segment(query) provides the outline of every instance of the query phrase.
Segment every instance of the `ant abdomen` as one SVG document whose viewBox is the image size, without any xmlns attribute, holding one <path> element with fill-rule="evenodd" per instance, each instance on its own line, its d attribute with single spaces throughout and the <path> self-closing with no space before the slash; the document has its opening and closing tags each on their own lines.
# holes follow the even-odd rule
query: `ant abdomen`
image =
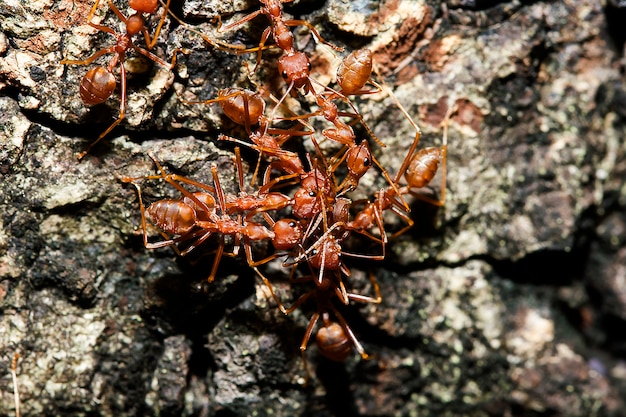
<svg viewBox="0 0 626 417">
<path fill-rule="evenodd" d="M 434 147 L 429 147 L 420 150 L 417 152 L 410 163 L 405 175 L 405 177 L 410 187 L 415 188 L 421 188 L 427 186 L 434 177 L 437 172 L 442 152 L 440 148 Z"/>
<path fill-rule="evenodd" d="M 341 87 L 341 92 L 346 95 L 351 95 L 360 91 L 367 82 L 371 75 L 372 69 L 372 59 L 373 55 L 371 50 L 367 49 L 360 49 L 349 54 L 340 64 L 337 70 L 337 82 Z"/>
<path fill-rule="evenodd" d="M 345 361 L 352 352 L 352 342 L 341 325 L 336 322 L 330 322 L 319 329 L 316 336 L 316 343 L 321 354 L 327 358 L 334 361 L 341 362 Z"/>
<path fill-rule="evenodd" d="M 264 113 L 265 107 L 265 102 L 259 93 L 253 92 L 249 90 L 236 88 L 227 88 L 219 91 L 218 98 L 221 107 L 225 115 L 234 122 L 240 125 L 252 125 L 257 124 Z"/>
<path fill-rule="evenodd" d="M 160 229 L 167 233 L 178 235 L 182 235 L 188 232 L 194 227 L 197 222 L 197 218 L 196 211 L 189 205 L 179 200 L 164 199 L 154 202 L 147 208 L 147 212 L 152 222 Z"/>
<path fill-rule="evenodd" d="M 80 84 L 80 96 L 84 103 L 88 105 L 93 105 L 100 104 L 107 100 L 113 93 L 116 87 L 116 80 L 113 74 L 105 68 L 100 65 L 89 70 L 83 77 Z"/>
</svg>

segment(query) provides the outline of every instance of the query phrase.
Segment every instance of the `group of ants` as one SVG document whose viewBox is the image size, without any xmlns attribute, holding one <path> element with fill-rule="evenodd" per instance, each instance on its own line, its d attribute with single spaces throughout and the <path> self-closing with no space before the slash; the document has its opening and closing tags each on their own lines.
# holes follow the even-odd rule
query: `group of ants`
<svg viewBox="0 0 626 417">
<path fill-rule="evenodd" d="M 96 142 L 111 132 L 124 118 L 126 107 L 126 73 L 124 62 L 127 52 L 131 50 L 168 69 L 176 67 L 176 53 L 189 51 L 175 50 L 169 63 L 152 52 L 166 18 L 170 16 L 214 47 L 237 54 L 257 53 L 257 67 L 265 50 L 278 48 L 282 51 L 277 63 L 278 72 L 287 85 L 280 98 L 266 99 L 260 92 L 241 88 L 220 89 L 217 97 L 204 101 L 182 101 L 188 105 L 217 103 L 225 115 L 247 133 L 245 140 L 221 134 L 218 139 L 236 143 L 234 161 L 239 187 L 239 193 L 227 193 L 222 186 L 216 164 L 211 167 L 212 185 L 166 171 L 153 154 L 149 154 L 158 169 L 156 174 L 139 177 L 121 177 L 121 181 L 135 185 L 139 201 L 143 242 L 147 249 L 171 247 L 183 257 L 212 241 L 217 247 L 207 282 L 214 281 L 222 256 L 236 256 L 242 247 L 248 264 L 258 274 L 282 313 L 289 314 L 307 302 L 315 302 L 315 311 L 308 322 L 300 348 L 308 382 L 309 374 L 305 352 L 313 335 L 320 353 L 331 360 L 344 362 L 355 349 L 364 360 L 370 357 L 335 304 L 348 305 L 352 302 L 379 303 L 383 300 L 373 272 L 369 274 L 373 296 L 352 292 L 348 284 L 351 274 L 344 258 L 383 260 L 389 240 L 403 233 L 413 225 L 407 195 L 441 207 L 444 201 L 447 123 L 452 110 L 446 114 L 442 147 L 418 148 L 422 132 L 384 82 L 374 80 L 375 67 L 371 50 L 361 49 L 345 55 L 337 69 L 335 89 L 312 78 L 310 56 L 294 47 L 293 26 L 306 26 L 318 41 L 339 52 L 344 50 L 325 41 L 309 21 L 286 19 L 282 5 L 292 0 L 261 0 L 259 9 L 227 25 L 219 23 L 218 32 L 227 32 L 263 14 L 269 22 L 257 46 L 248 47 L 215 40 L 184 22 L 169 10 L 170 0 L 129 0 L 128 5 L 134 12 L 128 18 L 109 0 L 107 5 L 122 23 L 125 31 L 92 22 L 101 1 L 96 0 L 87 17 L 87 25 L 114 36 L 115 43 L 82 60 L 63 59 L 62 64 L 89 65 L 104 55 L 111 55 L 106 66 L 95 66 L 84 75 L 80 84 L 80 95 L 86 106 L 104 103 L 120 85 L 119 117 L 100 135 Z M 367 125 L 350 97 L 386 92 L 415 129 L 415 137 L 395 177 L 388 173 L 373 155 L 367 137 L 358 137 L 353 128 L 357 125 L 381 147 L 385 146 Z M 273 285 L 259 267 L 272 262 L 288 271 L 291 285 L 306 284 L 308 288 L 288 307 L 284 306 Z M 386 185 L 375 193 L 373 199 L 352 201 L 350 197 L 362 178 L 375 165 L 385 179 Z M 142 182 L 158 180 L 170 184 L 181 196 L 156 200 L 146 207 L 142 195 Z M 254 191 L 246 191 L 240 145 L 258 152 L 259 158 L 252 180 Z M 288 96 L 310 98 L 313 110 L 305 115 L 283 110 Z M 362 235 L 377 248 L 374 254 L 349 252 L 348 239 L 355 234 Z M 305 154 L 282 148 L 293 137 L 311 140 L 310 152 Z M 441 163 L 442 185 L 438 200 L 431 191 L 424 190 L 435 176 Z M 385 216 L 398 216 L 405 226 L 392 233 L 385 230 Z M 270 254 L 262 259 L 254 259 L 259 243 Z M 146 22 L 161 14 L 152 36 Z M 319 138 L 313 120 L 326 125 Z M 321 146 L 330 143 L 335 145 L 331 154 Z M 132 38 L 143 34 L 145 46 Z M 147 229 L 158 228 L 159 240 Z M 82 159 L 95 143 L 78 156 Z M 275 106 L 266 112 L 269 101 Z"/>
</svg>

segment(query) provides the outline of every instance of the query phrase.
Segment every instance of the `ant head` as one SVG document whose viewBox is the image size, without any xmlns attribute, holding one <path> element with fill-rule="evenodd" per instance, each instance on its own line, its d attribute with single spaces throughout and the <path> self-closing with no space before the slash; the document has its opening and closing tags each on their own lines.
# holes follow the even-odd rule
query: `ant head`
<svg viewBox="0 0 626 417">
<path fill-rule="evenodd" d="M 321 205 L 316 191 L 309 190 L 301 187 L 294 195 L 293 199 L 292 214 L 301 219 L 311 219 L 321 211 Z"/>
<path fill-rule="evenodd" d="M 304 230 L 299 222 L 293 219 L 285 218 L 279 220 L 274 224 L 273 229 L 275 237 L 272 242 L 276 250 L 287 250 L 292 249 L 298 245 L 302 240 L 304 234 Z"/>
<path fill-rule="evenodd" d="M 136 11 L 151 14 L 155 13 L 159 6 L 158 0 L 129 0 L 129 7 Z"/>
<path fill-rule="evenodd" d="M 126 29 L 128 36 L 132 36 L 141 32 L 145 27 L 145 22 L 140 12 L 138 12 L 128 17 L 126 24 Z"/>
<path fill-rule="evenodd" d="M 341 245 L 337 242 L 336 238 L 331 235 L 327 235 L 326 237 L 321 238 L 322 242 L 319 246 L 311 251 L 312 256 L 309 258 L 309 262 L 312 267 L 318 269 L 324 268 L 325 270 L 334 271 L 338 270 L 342 266 L 341 251 Z"/>
<path fill-rule="evenodd" d="M 310 84 L 309 78 L 311 67 L 310 61 L 306 54 L 302 52 L 297 51 L 291 54 L 286 54 L 281 57 L 278 62 L 278 70 L 287 84 L 293 84 L 296 89 Z"/>
<path fill-rule="evenodd" d="M 365 174 L 372 164 L 371 152 L 368 145 L 367 141 L 364 140 L 357 146 L 352 147 L 348 150 L 346 160 L 348 169 L 353 176 L 360 178 Z"/>
</svg>

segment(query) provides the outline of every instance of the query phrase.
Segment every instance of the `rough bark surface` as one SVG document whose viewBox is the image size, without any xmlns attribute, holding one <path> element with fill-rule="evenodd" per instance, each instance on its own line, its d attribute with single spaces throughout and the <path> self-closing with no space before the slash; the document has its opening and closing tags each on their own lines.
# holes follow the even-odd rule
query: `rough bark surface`
<svg viewBox="0 0 626 417">
<path fill-rule="evenodd" d="M 211 185 L 211 164 L 217 164 L 226 190 L 237 190 L 231 143 L 216 141 L 219 132 L 245 138 L 215 105 L 183 104 L 178 96 L 198 101 L 215 97 L 219 88 L 250 85 L 244 62 L 252 69 L 257 57 L 218 50 L 176 22 L 168 20 L 154 51 L 164 58 L 180 47 L 188 48 L 173 71 L 135 62 L 129 79 L 127 118 L 79 163 L 75 157 L 118 116 L 119 95 L 91 109 L 82 103 L 77 88 L 88 66 L 58 64 L 62 58 L 82 59 L 111 43 L 113 38 L 84 24 L 93 0 L 6 0 L 0 4 L 0 415 L 15 415 L 10 363 L 19 352 L 17 371 L 22 416 L 135 416 L 144 415 L 223 416 L 626 416 L 626 164 L 625 5 L 616 1 L 326 0 L 284 4 L 287 15 L 311 22 L 326 40 L 350 50 L 369 47 L 382 75 L 423 130 L 422 146 L 440 146 L 445 109 L 458 105 L 450 123 L 446 203 L 439 211 L 418 201 L 413 206 L 414 229 L 390 242 L 385 262 L 346 261 L 352 272 L 349 285 L 360 293 L 371 291 L 367 274 L 374 271 L 382 289 L 382 305 L 351 305 L 344 314 L 373 360 L 363 361 L 355 354 L 342 364 L 323 359 L 312 342 L 306 352 L 313 375 L 307 388 L 301 385 L 304 373 L 298 348 L 312 312 L 309 308 L 284 317 L 243 259 L 223 259 L 216 282 L 205 286 L 212 256 L 188 261 L 168 249 L 152 251 L 143 248 L 136 190 L 118 179 L 123 176 L 141 177 L 155 172 L 149 151 L 169 170 Z M 208 36 L 255 46 L 268 22 L 263 16 L 224 34 L 216 34 L 213 18 L 219 13 L 226 24 L 259 7 L 255 1 L 173 0 L 173 11 Z M 378 95 L 355 100 L 366 121 L 387 147 L 375 147 L 376 157 L 394 175 L 416 132 L 389 97 Z M 304 27 L 296 27 L 297 47 L 311 55 L 315 80 L 332 84 L 338 59 Z M 276 69 L 277 51 L 268 49 L 252 79 L 278 96 L 285 86 Z M 367 175 L 353 198 L 370 196 L 386 183 L 379 175 Z M 143 190 L 151 200 L 173 194 L 172 188 L 154 181 Z M 102 5 L 96 19 L 118 29 L 117 18 Z M 277 292 L 285 301 L 296 298 L 286 282 L 277 281 Z M 363 239 L 353 252 L 374 253 L 379 248 Z M 299 114 L 311 103 L 288 99 L 288 105 Z M 248 171 L 255 169 L 257 153 L 245 151 Z M 126 1 L 114 1 L 126 13 Z"/>
</svg>

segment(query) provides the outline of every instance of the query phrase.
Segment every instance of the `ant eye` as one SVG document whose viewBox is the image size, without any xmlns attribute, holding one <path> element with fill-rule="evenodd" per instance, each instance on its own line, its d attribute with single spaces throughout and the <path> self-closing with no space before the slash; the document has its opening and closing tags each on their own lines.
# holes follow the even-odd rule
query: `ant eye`
<svg viewBox="0 0 626 417">
<path fill-rule="evenodd" d="M 365 166 L 370 166 L 371 164 L 371 160 L 370 162 L 369 158 L 365 158 L 363 162 L 364 167 Z"/>
<path fill-rule="evenodd" d="M 309 73 L 311 70 L 312 66 L 310 62 L 307 62 L 307 66 Z"/>
<path fill-rule="evenodd" d="M 291 221 L 289 224 L 289 227 L 295 228 L 296 227 L 296 223 L 295 221 Z"/>
<path fill-rule="evenodd" d="M 309 194 L 310 197 L 314 197 L 316 196 L 316 192 L 314 191 L 310 191 Z"/>
<path fill-rule="evenodd" d="M 283 78 L 286 79 L 288 78 L 288 75 L 286 70 L 283 70 L 282 75 Z"/>
</svg>

